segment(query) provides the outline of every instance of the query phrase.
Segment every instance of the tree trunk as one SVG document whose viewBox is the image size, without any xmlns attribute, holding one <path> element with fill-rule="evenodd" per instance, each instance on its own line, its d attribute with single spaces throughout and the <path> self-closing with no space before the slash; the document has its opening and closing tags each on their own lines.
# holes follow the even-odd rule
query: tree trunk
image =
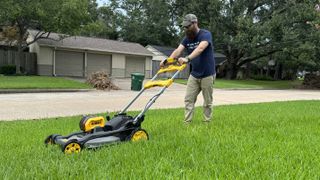
<svg viewBox="0 0 320 180">
<path fill-rule="evenodd" d="M 251 70 L 251 62 L 250 62 L 246 64 L 245 75 L 244 74 L 244 79 L 246 79 L 250 78 Z"/>
<path fill-rule="evenodd" d="M 280 80 L 281 79 L 282 71 L 282 67 L 281 63 L 277 62 L 276 63 L 275 71 L 274 78 L 276 80 Z"/>
<path fill-rule="evenodd" d="M 267 77 L 270 76 L 270 66 L 267 66 L 267 70 L 266 75 Z"/>
<path fill-rule="evenodd" d="M 237 74 L 239 69 L 236 64 L 231 63 L 227 65 L 227 69 L 226 76 L 227 79 L 236 79 Z"/>
</svg>

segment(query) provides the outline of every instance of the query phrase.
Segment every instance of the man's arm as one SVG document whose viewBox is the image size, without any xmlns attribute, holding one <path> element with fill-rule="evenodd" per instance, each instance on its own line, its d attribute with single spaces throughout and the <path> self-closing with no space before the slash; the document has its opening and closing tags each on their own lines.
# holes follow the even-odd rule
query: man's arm
<svg viewBox="0 0 320 180">
<path fill-rule="evenodd" d="M 177 49 L 174 50 L 170 56 L 170 58 L 176 58 L 180 56 L 185 48 L 182 44 L 180 44 Z"/>
<path fill-rule="evenodd" d="M 170 56 L 170 58 L 176 58 L 180 56 L 184 50 L 186 48 L 181 44 L 180 44 L 177 49 L 174 50 Z M 160 67 L 163 67 L 164 65 L 164 60 L 160 62 Z"/>
<path fill-rule="evenodd" d="M 186 57 L 188 58 L 184 57 L 179 58 L 179 63 L 181 64 L 186 63 L 190 61 L 201 54 L 208 46 L 209 45 L 208 41 L 201 41 L 197 48 L 189 55 Z"/>
</svg>

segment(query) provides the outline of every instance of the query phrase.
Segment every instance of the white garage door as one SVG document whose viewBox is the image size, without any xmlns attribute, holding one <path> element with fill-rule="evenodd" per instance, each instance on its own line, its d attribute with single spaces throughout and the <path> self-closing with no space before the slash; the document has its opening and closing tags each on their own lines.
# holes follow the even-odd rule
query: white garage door
<svg viewBox="0 0 320 180">
<path fill-rule="evenodd" d="M 145 74 L 145 58 L 143 57 L 138 57 L 126 56 L 126 68 L 125 66 L 126 70 L 126 77 L 131 77 L 131 74 L 134 73 L 140 73 Z"/>
<path fill-rule="evenodd" d="M 88 76 L 92 74 L 94 72 L 101 71 L 108 72 L 106 73 L 110 75 L 111 73 L 111 55 L 107 55 L 97 54 L 88 53 L 87 56 L 87 74 Z"/>
<path fill-rule="evenodd" d="M 76 52 L 66 51 L 57 50 L 56 52 L 55 67 L 55 71 L 56 75 L 61 76 L 76 76 L 81 77 L 83 76 L 84 68 L 84 54 L 80 52 Z"/>
</svg>

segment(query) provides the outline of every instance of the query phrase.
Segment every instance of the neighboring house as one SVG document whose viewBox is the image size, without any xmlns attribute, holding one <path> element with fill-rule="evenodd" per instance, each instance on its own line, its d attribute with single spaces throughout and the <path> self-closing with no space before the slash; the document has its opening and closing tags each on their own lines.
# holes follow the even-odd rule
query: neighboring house
<svg viewBox="0 0 320 180">
<path fill-rule="evenodd" d="M 168 58 L 175 49 L 176 48 L 167 47 L 152 45 L 147 45 L 146 47 L 149 51 L 153 53 L 152 62 L 152 75 L 155 75 L 159 69 L 159 65 L 160 61 L 164 60 L 164 59 Z M 215 57 L 217 74 L 219 72 L 219 68 L 226 60 L 226 56 L 220 53 L 215 52 Z M 189 67 L 190 69 L 189 65 L 179 76 L 178 78 L 188 78 L 190 72 Z M 182 56 L 186 56 L 187 55 L 185 51 L 182 55 Z"/>
<path fill-rule="evenodd" d="M 122 42 L 113 40 L 78 36 L 72 36 L 66 37 L 60 40 L 61 35 L 55 33 L 51 33 L 48 39 L 40 39 L 30 45 L 30 52 L 37 52 L 37 61 L 38 75 L 57 76 L 63 76 L 86 77 L 92 73 L 98 71 L 104 71 L 113 77 L 130 77 L 132 72 L 133 73 L 137 72 L 145 74 L 145 78 L 150 78 L 152 65 L 151 63 L 152 53 L 141 45 L 137 43 Z M 38 31 L 29 31 L 31 36 L 28 38 L 28 42 L 32 41 Z"/>
</svg>

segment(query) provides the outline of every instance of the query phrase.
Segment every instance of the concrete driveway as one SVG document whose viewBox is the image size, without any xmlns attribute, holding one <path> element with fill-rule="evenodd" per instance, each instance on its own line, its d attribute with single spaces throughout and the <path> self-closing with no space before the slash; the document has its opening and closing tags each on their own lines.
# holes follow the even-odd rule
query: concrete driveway
<svg viewBox="0 0 320 180">
<path fill-rule="evenodd" d="M 99 91 L 59 93 L 30 93 L 8 94 L 0 94 L 0 120 L 5 121 L 13 120 L 32 119 L 88 114 L 119 111 L 123 109 L 129 102 L 132 99 L 139 93 L 135 91 L 130 91 L 130 83 L 124 79 L 119 79 L 116 84 L 123 89 L 122 90 L 114 91 Z M 306 90 L 227 90 L 215 89 L 213 94 L 214 98 L 214 105 L 238 104 L 247 103 L 269 102 L 276 101 L 305 100 L 320 100 L 320 91 Z M 151 108 L 154 109 L 184 107 L 184 101 L 185 85 L 174 84 L 164 92 L 164 93 L 155 103 Z M 145 91 L 137 101 L 132 106 L 129 110 L 141 110 L 152 96 L 160 90 L 160 88 L 154 88 Z M 202 106 L 203 100 L 201 93 L 198 97 L 197 106 Z"/>
</svg>

